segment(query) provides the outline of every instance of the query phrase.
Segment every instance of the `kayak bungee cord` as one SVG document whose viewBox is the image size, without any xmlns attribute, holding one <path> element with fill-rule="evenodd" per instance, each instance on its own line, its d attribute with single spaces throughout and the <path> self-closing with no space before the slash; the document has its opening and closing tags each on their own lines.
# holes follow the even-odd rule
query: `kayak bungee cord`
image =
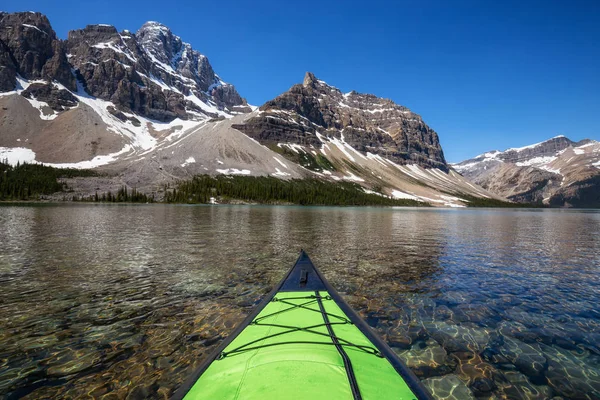
<svg viewBox="0 0 600 400">
<path fill-rule="evenodd" d="M 289 344 L 304 344 L 337 345 L 335 341 L 344 341 L 341 345 L 353 347 L 377 356 L 383 357 L 375 347 L 358 345 L 342 338 L 337 337 L 329 330 L 329 326 L 336 325 L 353 324 L 350 320 L 344 317 L 324 311 L 324 309 L 317 310 L 307 306 L 325 300 L 332 300 L 331 296 L 322 296 L 315 294 L 316 295 L 305 296 L 289 297 L 282 299 L 275 297 L 270 302 L 278 302 L 290 305 L 290 307 L 285 309 L 262 316 L 253 320 L 249 326 L 275 327 L 289 330 L 265 336 L 228 351 L 222 351 L 217 359 L 222 359 L 228 356 L 245 351 L 249 351 L 271 346 Z M 270 323 L 259 323 L 268 318 L 300 308 L 316 312 L 321 314 L 325 317 L 334 317 L 339 319 L 343 322 L 326 322 L 309 326 L 301 327 Z M 335 340 L 331 342 L 301 341 L 292 341 L 264 344 L 257 346 L 250 346 L 256 343 L 264 341 L 271 338 L 298 331 L 306 332 L 331 338 Z M 290 303 L 288 300 L 302 300 L 305 299 L 311 299 L 311 301 L 299 304 Z M 328 333 L 319 332 L 312 329 L 321 327 L 328 327 Z"/>
<path fill-rule="evenodd" d="M 332 300 L 330 296 L 311 295 L 312 296 L 296 297 L 291 297 L 283 299 L 279 299 L 275 296 L 270 302 L 279 302 L 292 306 L 286 309 L 275 312 L 255 319 L 253 322 L 257 322 L 264 319 L 272 316 L 278 314 L 297 308 L 301 308 L 305 309 L 319 313 L 323 313 L 323 311 L 313 309 L 306 306 L 311 304 L 318 303 L 318 299 Z M 300 304 L 296 304 L 288 302 L 287 300 L 295 300 L 297 299 L 313 299 L 313 300 Z M 339 319 L 348 323 L 352 323 L 349 319 L 335 314 L 325 313 L 328 315 Z"/>
<path fill-rule="evenodd" d="M 349 381 L 351 386 L 352 393 L 354 400 L 362 400 L 362 398 L 351 361 L 341 344 L 338 337 L 334 333 L 328 318 L 328 314 L 325 310 L 324 305 L 320 297 L 317 299 L 322 316 L 324 320 L 327 325 L 328 332 L 339 353 L 343 360 L 344 367 Z M 319 293 L 314 292 L 318 297 Z M 379 355 L 379 353 L 376 349 L 376 354 Z"/>
</svg>

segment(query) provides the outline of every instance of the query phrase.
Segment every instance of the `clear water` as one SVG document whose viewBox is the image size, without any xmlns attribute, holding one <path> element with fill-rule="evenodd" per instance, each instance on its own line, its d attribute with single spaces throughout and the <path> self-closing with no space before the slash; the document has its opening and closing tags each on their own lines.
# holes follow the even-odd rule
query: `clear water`
<svg viewBox="0 0 600 400">
<path fill-rule="evenodd" d="M 463 399 L 473 397 L 495 399 L 600 398 L 600 212 L 549 210 L 465 210 L 226 206 L 105 205 L 5 205 L 0 207 L 0 398 L 167 398 L 293 264 L 300 248 L 304 248 L 331 283 L 384 338 L 438 397 Z"/>
</svg>

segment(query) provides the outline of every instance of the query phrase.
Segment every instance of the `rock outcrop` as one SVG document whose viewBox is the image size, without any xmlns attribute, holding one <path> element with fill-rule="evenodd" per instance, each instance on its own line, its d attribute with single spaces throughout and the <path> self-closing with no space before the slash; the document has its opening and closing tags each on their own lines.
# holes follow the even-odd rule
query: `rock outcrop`
<svg viewBox="0 0 600 400">
<path fill-rule="evenodd" d="M 0 13 L 0 48 L 3 52 L 0 56 L 0 91 L 6 91 L 15 90 L 17 83 L 17 75 L 29 80 L 55 80 L 71 90 L 76 90 L 75 78 L 66 59 L 62 42 L 57 37 L 46 16 L 39 13 L 27 12 L 19 13 Z"/>
<path fill-rule="evenodd" d="M 22 92 L 22 96 L 47 103 L 52 110 L 57 111 L 63 111 L 66 109 L 71 108 L 76 106 L 78 102 L 77 98 L 69 91 L 64 89 L 60 89 L 53 85 L 48 83 L 34 83 L 27 87 L 27 89 Z"/>
<path fill-rule="evenodd" d="M 290 143 L 309 146 L 321 147 L 323 137 L 335 138 L 343 141 L 359 151 L 382 156 L 401 164 L 418 164 L 422 166 L 439 168 L 447 172 L 447 167 L 437 134 L 423 122 L 420 116 L 388 99 L 384 99 L 368 94 L 361 94 L 353 91 L 345 94 L 315 77 L 312 73 L 308 72 L 302 84 L 295 85 L 288 91 L 260 107 L 259 115 L 235 127 L 262 143 Z"/>
</svg>

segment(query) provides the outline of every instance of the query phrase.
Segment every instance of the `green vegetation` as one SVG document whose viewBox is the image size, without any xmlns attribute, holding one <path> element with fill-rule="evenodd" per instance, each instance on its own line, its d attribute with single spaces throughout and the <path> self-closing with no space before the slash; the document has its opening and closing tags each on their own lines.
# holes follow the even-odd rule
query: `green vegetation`
<svg viewBox="0 0 600 400">
<path fill-rule="evenodd" d="M 71 201 L 90 202 L 111 202 L 140 203 L 154 203 L 154 195 L 148 197 L 146 194 L 139 192 L 134 188 L 130 191 L 126 186 L 122 186 L 115 195 L 110 191 L 106 192 L 100 195 L 96 192 L 94 196 L 82 197 L 72 196 Z M 68 201 L 68 198 L 64 199 Z"/>
<path fill-rule="evenodd" d="M 363 174 L 365 171 L 365 169 L 352 162 L 351 162 L 348 160 L 344 159 L 343 162 L 345 166 L 345 169 L 347 169 L 351 171 L 352 173 L 357 174 Z"/>
<path fill-rule="evenodd" d="M 273 177 L 217 176 L 199 175 L 190 180 L 181 182 L 175 189 L 165 188 L 164 203 L 211 203 L 211 197 L 222 203 L 242 202 L 272 204 L 326 205 L 357 206 L 372 205 L 385 206 L 429 206 L 422 202 L 406 199 L 393 199 L 386 196 L 365 192 L 360 185 L 348 182 L 332 182 L 316 179 L 307 179 L 281 180 Z M 116 193 L 108 192 L 83 197 L 71 194 L 72 190 L 62 180 L 66 178 L 99 176 L 97 172 L 89 170 L 65 169 L 55 168 L 37 164 L 19 164 L 13 167 L 0 161 L 0 201 L 41 200 L 45 196 L 63 192 L 63 201 L 150 203 L 155 201 L 154 197 L 123 186 Z M 514 203 L 488 198 L 482 198 L 459 192 L 446 193 L 467 200 L 468 207 L 544 207 L 539 204 L 523 203 Z M 295 153 L 287 149 L 278 148 L 280 153 L 288 157 L 299 157 L 314 169 L 336 170 L 334 166 L 324 157 L 301 152 Z M 357 174 L 365 173 L 354 165 L 349 163 L 343 166 Z M 373 192 L 381 192 L 383 187 L 376 182 Z"/>
<path fill-rule="evenodd" d="M 287 159 L 308 169 L 319 172 L 324 170 L 333 171 L 337 171 L 334 166 L 326 157 L 319 153 L 316 156 L 310 153 L 300 150 L 295 152 L 284 146 L 280 147 L 274 144 L 269 146 L 270 149 L 282 155 Z"/>
<path fill-rule="evenodd" d="M 58 192 L 65 191 L 69 189 L 66 184 L 59 180 L 65 178 L 97 176 L 96 172 L 88 170 L 64 169 L 55 168 L 36 164 L 19 164 L 13 167 L 6 163 L 0 162 L 0 201 L 19 200 L 39 200 L 42 195 L 49 195 Z"/>
<path fill-rule="evenodd" d="M 39 164 L 18 164 L 14 167 L 0 161 L 0 201 L 9 201 L 40 200 L 44 196 L 64 192 L 63 201 L 106 202 L 120 202 L 141 203 L 154 202 L 154 197 L 139 192 L 134 188 L 130 190 L 124 186 L 115 193 L 108 192 L 85 197 L 74 195 L 67 195 L 72 190 L 61 179 L 80 177 L 89 177 L 98 176 L 97 172 L 90 170 L 66 169 L 50 167 Z"/>
<path fill-rule="evenodd" d="M 213 177 L 206 175 L 199 175 L 188 181 L 181 182 L 178 187 L 172 191 L 165 190 L 165 203 L 209 203 L 211 198 L 217 198 L 222 202 L 229 202 L 233 200 L 270 204 L 330 205 L 341 205 L 345 206 L 356 205 L 407 206 L 425 206 L 422 202 L 405 199 L 393 199 L 375 194 L 365 193 L 361 186 L 353 183 L 345 182 L 339 182 L 333 183 L 315 179 L 292 180 L 286 181 L 271 177 L 221 176 Z"/>
</svg>

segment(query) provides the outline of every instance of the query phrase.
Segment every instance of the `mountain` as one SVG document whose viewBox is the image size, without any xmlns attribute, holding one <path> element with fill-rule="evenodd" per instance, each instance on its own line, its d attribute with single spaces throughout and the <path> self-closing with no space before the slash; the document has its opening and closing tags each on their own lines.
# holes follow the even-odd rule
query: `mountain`
<svg viewBox="0 0 600 400">
<path fill-rule="evenodd" d="M 453 168 L 464 176 L 492 192 L 516 202 L 540 203 L 558 207 L 600 207 L 600 142 L 587 139 L 575 142 L 561 135 L 543 142 L 519 148 L 513 148 L 502 151 L 493 151 L 482 154 L 474 158 L 452 165 Z"/>
<path fill-rule="evenodd" d="M 447 166 L 437 135 L 419 117 L 406 108 L 375 96 L 353 92 L 346 94 L 318 79 L 311 73 L 307 73 L 302 84 L 295 85 L 287 92 L 270 101 L 251 113 L 216 122 L 209 123 L 177 140 L 177 152 L 171 151 L 172 144 L 165 149 L 160 146 L 142 159 L 128 160 L 125 174 L 138 177 L 175 176 L 198 173 L 215 173 L 276 176 L 283 179 L 312 177 L 332 181 L 348 181 L 360 184 L 368 191 L 398 198 L 412 199 L 442 206 L 463 206 L 469 203 L 465 196 L 500 199 L 496 196 L 472 184 Z"/>
<path fill-rule="evenodd" d="M 53 111 L 60 112 L 63 108 L 52 105 L 62 88 L 51 82 L 55 81 L 69 91 L 76 91 L 78 80 L 89 95 L 113 103 L 119 111 L 132 112 L 157 121 L 170 121 L 176 118 L 189 119 L 206 116 L 215 117 L 221 114 L 249 111 L 246 103 L 232 85 L 225 83 L 213 70 L 207 58 L 175 35 L 165 26 L 156 22 L 147 22 L 135 34 L 128 31 L 119 32 L 111 25 L 89 25 L 83 29 L 69 32 L 67 41 L 58 40 L 47 19 L 43 14 L 27 12 L 10 14 L 0 12 L 0 37 L 5 67 L 0 77 L 0 87 L 3 92 L 9 92 L 18 88 L 19 78 L 34 82 L 32 87 L 28 88 L 29 98 L 43 97 Z"/>
<path fill-rule="evenodd" d="M 447 165 L 436 133 L 423 122 L 422 118 L 405 107 L 395 104 L 392 100 L 382 99 L 370 94 L 360 94 L 354 91 L 344 94 L 338 89 L 318 79 L 311 73 L 307 73 L 302 84 L 295 85 L 287 92 L 262 106 L 258 115 L 237 128 L 265 144 L 274 142 L 313 146 L 319 146 L 323 143 L 339 140 L 362 152 L 367 152 L 384 157 L 401 164 L 412 163 L 426 167 L 434 167 L 447 171 Z"/>
<path fill-rule="evenodd" d="M 501 198 L 472 184 L 448 167 L 438 136 L 418 115 L 393 101 L 355 92 L 344 93 L 307 72 L 304 81 L 257 109 L 248 105 L 232 85 L 225 82 L 217 75 L 206 57 L 158 22 L 147 22 L 135 33 L 126 30 L 119 32 L 111 25 L 89 25 L 83 29 L 70 31 L 66 40 L 58 39 L 47 18 L 41 13 L 0 13 L 0 160 L 38 162 L 60 167 L 99 168 L 112 178 L 78 180 L 71 185 L 83 196 L 99 190 L 115 190 L 124 185 L 159 196 L 164 187 L 199 174 L 272 176 L 284 179 L 316 178 L 331 182 L 352 181 L 370 191 L 386 196 L 412 199 L 437 205 L 464 206 L 470 201 L 463 197 Z"/>
<path fill-rule="evenodd" d="M 33 12 L 0 13 L 0 106 L 2 110 L 0 121 L 0 146 L 7 148 L 19 147 L 18 155 L 25 160 L 52 163 L 70 163 L 87 162 L 88 166 L 98 166 L 125 154 L 130 155 L 149 150 L 156 145 L 161 138 L 211 119 L 224 118 L 248 112 L 252 109 L 230 84 L 223 81 L 214 71 L 207 58 L 175 35 L 165 26 L 155 22 L 145 23 L 136 34 L 128 31 L 119 32 L 110 25 L 90 25 L 83 29 L 69 32 L 67 41 L 58 39 L 46 16 Z"/>
</svg>

